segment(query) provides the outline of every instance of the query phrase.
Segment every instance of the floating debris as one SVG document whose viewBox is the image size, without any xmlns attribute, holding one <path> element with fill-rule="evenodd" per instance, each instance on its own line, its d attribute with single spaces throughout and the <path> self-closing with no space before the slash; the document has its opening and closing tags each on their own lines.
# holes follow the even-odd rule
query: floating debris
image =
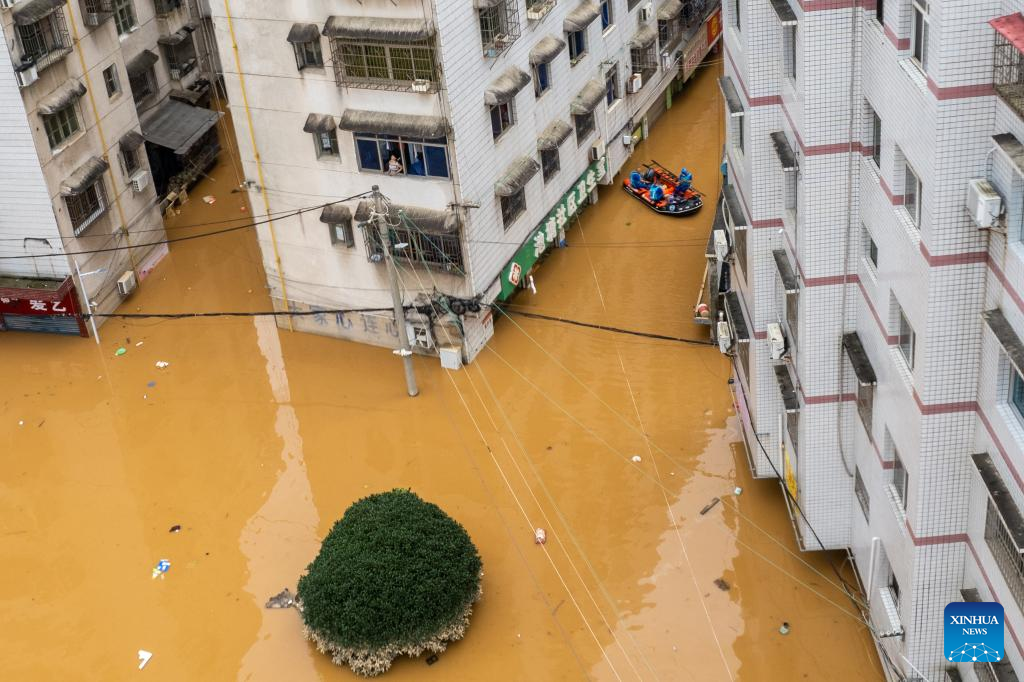
<svg viewBox="0 0 1024 682">
<path fill-rule="evenodd" d="M 734 495 L 738 496 L 742 494 L 743 490 L 743 488 L 738 486 L 734 488 Z"/>
<path fill-rule="evenodd" d="M 212 205 L 216 203 L 216 199 L 217 198 L 212 195 L 206 195 L 202 197 L 202 199 L 206 204 Z"/>
<path fill-rule="evenodd" d="M 177 524 L 172 526 L 169 530 L 170 533 L 176 533 L 180 532 L 182 528 L 181 525 Z"/>
<path fill-rule="evenodd" d="M 140 341 L 135 344 L 136 347 L 140 347 L 145 343 L 142 341 Z"/>
<path fill-rule="evenodd" d="M 24 425 L 24 421 L 23 420 L 19 420 L 18 424 L 19 426 L 23 426 Z"/>
<path fill-rule="evenodd" d="M 123 347 L 119 347 L 115 352 L 115 356 L 123 356 L 128 351 Z"/>
<path fill-rule="evenodd" d="M 151 652 L 144 650 L 140 649 L 138 652 L 138 657 L 140 662 L 138 669 L 142 670 L 153 656 Z"/>
<path fill-rule="evenodd" d="M 153 580 L 159 576 L 159 577 L 163 578 L 164 574 L 166 574 L 169 569 L 171 565 L 170 560 L 163 559 L 158 562 L 158 564 L 153 568 L 152 575 Z"/>
<path fill-rule="evenodd" d="M 156 381 L 150 381 L 147 383 L 147 387 L 150 388 L 154 387 L 156 385 Z"/>
<path fill-rule="evenodd" d="M 265 604 L 265 608 L 272 609 L 277 609 L 290 608 L 295 606 L 295 597 L 287 588 L 270 598 Z"/>
<path fill-rule="evenodd" d="M 635 455 L 630 459 L 635 463 L 640 463 L 642 460 L 640 456 L 639 455 Z"/>
<path fill-rule="evenodd" d="M 437 662 L 439 658 L 437 654 L 431 654 L 426 660 L 426 664 L 428 665 L 432 665 Z"/>
<path fill-rule="evenodd" d="M 540 527 L 535 530 L 535 544 L 542 545 L 546 543 L 546 531 Z"/>
<path fill-rule="evenodd" d="M 728 591 L 731 589 L 731 585 L 723 578 L 720 578 L 713 581 L 716 587 L 723 591 Z"/>
<path fill-rule="evenodd" d="M 169 366 L 170 363 L 165 361 L 156 361 L 155 366 L 159 369 L 163 369 Z"/>
<path fill-rule="evenodd" d="M 787 635 L 791 630 L 789 622 L 783 622 L 779 629 L 779 633 L 783 635 Z"/>
<path fill-rule="evenodd" d="M 706 506 L 701 509 L 700 515 L 704 515 L 708 513 L 714 506 L 720 502 L 720 497 L 714 497 Z"/>
</svg>

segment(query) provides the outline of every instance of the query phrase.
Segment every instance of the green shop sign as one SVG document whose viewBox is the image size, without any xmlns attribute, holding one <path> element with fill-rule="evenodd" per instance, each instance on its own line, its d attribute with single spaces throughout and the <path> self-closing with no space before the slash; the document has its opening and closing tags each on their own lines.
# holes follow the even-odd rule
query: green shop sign
<svg viewBox="0 0 1024 682">
<path fill-rule="evenodd" d="M 553 244 L 559 233 L 578 212 L 607 170 L 607 157 L 605 156 L 591 164 L 576 182 L 573 188 L 568 191 L 530 235 L 501 272 L 501 292 L 496 298 L 500 301 L 505 301 L 521 286 L 526 275 L 544 252 Z"/>
</svg>

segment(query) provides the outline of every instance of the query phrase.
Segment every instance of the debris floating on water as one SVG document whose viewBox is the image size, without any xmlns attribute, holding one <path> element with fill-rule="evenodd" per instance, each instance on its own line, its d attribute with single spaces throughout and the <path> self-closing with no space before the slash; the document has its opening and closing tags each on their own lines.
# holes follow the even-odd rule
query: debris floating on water
<svg viewBox="0 0 1024 682">
<path fill-rule="evenodd" d="M 156 381 L 150 381 L 147 383 L 147 387 L 150 388 L 154 387 L 156 385 Z"/>
<path fill-rule="evenodd" d="M 743 490 L 743 488 L 738 486 L 734 488 L 734 495 L 738 496 L 742 494 Z"/>
<path fill-rule="evenodd" d="M 270 598 L 265 604 L 265 608 L 272 609 L 280 609 L 293 607 L 295 604 L 295 599 L 293 594 L 287 588 Z"/>
<path fill-rule="evenodd" d="M 206 195 L 201 199 L 207 204 L 211 205 L 215 204 L 217 198 L 212 195 Z"/>
<path fill-rule="evenodd" d="M 713 581 L 716 587 L 723 591 L 727 591 L 730 590 L 731 586 L 726 580 L 722 578 L 718 578 Z"/>
<path fill-rule="evenodd" d="M 138 657 L 140 662 L 138 669 L 142 670 L 153 656 L 151 652 L 144 650 L 140 649 L 138 652 Z"/>
<path fill-rule="evenodd" d="M 714 497 L 706 506 L 701 509 L 700 515 L 704 515 L 710 511 L 714 506 L 720 502 L 720 497 Z"/>
<path fill-rule="evenodd" d="M 180 532 L 182 528 L 181 525 L 177 524 L 172 526 L 169 530 L 170 533 L 175 533 Z"/>
<path fill-rule="evenodd" d="M 154 364 L 158 369 L 162 369 L 167 367 L 169 366 L 169 362 L 163 361 L 158 361 Z"/>
<path fill-rule="evenodd" d="M 642 461 L 640 456 L 638 455 L 634 455 L 631 459 L 633 463 L 638 463 Z"/>
<path fill-rule="evenodd" d="M 153 580 L 159 576 L 159 577 L 163 578 L 164 574 L 168 571 L 171 565 L 170 560 L 163 559 L 158 562 L 158 564 L 153 568 L 152 575 Z"/>
<path fill-rule="evenodd" d="M 140 341 L 135 344 L 136 347 L 140 347 L 142 346 L 144 342 L 142 341 Z"/>
<path fill-rule="evenodd" d="M 540 527 L 535 530 L 535 544 L 542 545 L 546 543 L 546 531 Z"/>
<path fill-rule="evenodd" d="M 119 347 L 115 352 L 115 356 L 120 356 L 124 355 L 127 351 L 124 347 Z"/>
<path fill-rule="evenodd" d="M 779 633 L 783 635 L 787 635 L 790 631 L 790 624 L 787 622 L 783 622 L 779 629 Z"/>
<path fill-rule="evenodd" d="M 431 654 L 426 660 L 426 664 L 428 665 L 432 665 L 437 662 L 439 658 L 437 654 Z"/>
</svg>

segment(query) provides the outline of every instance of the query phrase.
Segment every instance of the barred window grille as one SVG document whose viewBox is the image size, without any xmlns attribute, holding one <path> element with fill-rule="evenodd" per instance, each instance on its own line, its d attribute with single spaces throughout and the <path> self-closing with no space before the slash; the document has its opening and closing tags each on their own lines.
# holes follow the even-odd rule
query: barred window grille
<svg viewBox="0 0 1024 682">
<path fill-rule="evenodd" d="M 1024 556 L 1022 556 L 1022 549 L 1018 547 L 994 503 L 990 499 L 987 506 L 985 529 L 985 537 L 987 545 L 1011 593 L 1018 605 L 1024 608 Z"/>
<path fill-rule="evenodd" d="M 191 36 L 190 36 L 177 45 L 164 45 L 165 58 L 172 77 L 177 80 L 186 75 L 194 69 L 197 64 L 195 45 Z"/>
<path fill-rule="evenodd" d="M 426 81 L 432 86 L 438 81 L 435 57 L 435 46 L 432 38 L 412 43 L 394 44 L 377 41 L 358 41 L 336 38 L 331 40 L 332 60 L 337 84 L 375 89 L 409 90 L 415 81 Z"/>
<path fill-rule="evenodd" d="M 87 14 L 108 14 L 113 13 L 112 0 L 82 0 L 82 5 L 83 11 Z"/>
<path fill-rule="evenodd" d="M 22 54 L 24 58 L 35 63 L 37 70 L 41 70 L 54 63 L 71 51 L 71 42 L 62 8 L 57 10 L 35 23 L 26 26 L 18 25 L 17 27 L 22 48 Z"/>
<path fill-rule="evenodd" d="M 392 256 L 405 261 L 409 264 L 423 264 L 445 270 L 461 273 L 464 269 L 461 245 L 461 240 L 458 234 L 429 234 L 418 228 L 400 225 L 388 227 L 388 234 Z M 383 247 L 378 229 L 371 223 L 365 223 L 363 228 L 368 257 L 372 262 L 381 262 L 384 254 Z M 402 248 L 395 247 L 402 244 Z"/>
<path fill-rule="evenodd" d="M 506 230 L 514 223 L 517 218 L 525 212 L 526 208 L 526 202 L 524 189 L 510 196 L 501 196 L 501 210 L 504 229 Z"/>
<path fill-rule="evenodd" d="M 681 39 L 681 24 L 678 19 L 664 20 L 659 19 L 658 22 L 658 43 L 663 51 L 674 49 Z"/>
<path fill-rule="evenodd" d="M 496 57 L 508 49 L 520 37 L 520 31 L 517 0 L 499 0 L 493 6 L 479 9 L 479 21 L 483 52 L 486 57 Z"/>
<path fill-rule="evenodd" d="M 1024 116 L 1024 55 L 1005 37 L 997 31 L 995 35 L 993 81 L 996 92 L 1018 115 Z"/>
<path fill-rule="evenodd" d="M 634 47 L 630 48 L 632 73 L 639 73 L 642 77 L 642 88 L 649 81 L 658 68 L 658 61 L 655 43 L 653 43 L 646 48 Z"/>
<path fill-rule="evenodd" d="M 559 149 L 556 147 L 552 149 L 545 149 L 540 151 L 542 173 L 545 184 L 556 175 L 560 169 Z"/>
<path fill-rule="evenodd" d="M 73 227 L 74 237 L 81 235 L 105 210 L 105 195 L 101 181 L 97 181 L 83 192 L 74 196 L 65 196 L 64 200 L 68 211 L 68 215 Z"/>
<path fill-rule="evenodd" d="M 114 21 L 119 35 L 127 35 L 137 26 L 134 7 L 131 0 L 113 0 Z M 160 12 L 160 5 L 158 0 L 157 9 L 158 15 Z"/>
<path fill-rule="evenodd" d="M 865 520 L 869 522 L 870 504 L 870 499 L 861 475 L 859 469 L 855 469 L 855 493 L 863 513 Z"/>
</svg>

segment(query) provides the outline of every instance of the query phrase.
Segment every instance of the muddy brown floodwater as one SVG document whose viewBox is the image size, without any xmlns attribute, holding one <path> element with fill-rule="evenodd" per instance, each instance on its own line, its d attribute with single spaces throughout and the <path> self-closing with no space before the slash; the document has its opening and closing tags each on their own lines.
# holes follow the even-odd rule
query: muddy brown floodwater
<svg viewBox="0 0 1024 682">
<path fill-rule="evenodd" d="M 295 580 L 317 551 L 319 540 L 350 503 L 371 492 L 407 486 L 445 509 L 468 529 L 485 561 L 484 595 L 465 638 L 432 664 L 402 659 L 386 677 L 390 680 L 881 680 L 871 639 L 836 583 L 825 555 L 798 553 L 777 482 L 751 480 L 727 389 L 728 363 L 714 348 L 609 333 L 516 316 L 498 322 L 495 337 L 474 365 L 449 375 L 434 359 L 416 358 L 421 397 L 406 398 L 401 365 L 388 350 L 281 331 L 267 318 L 108 321 L 99 347 L 90 340 L 10 333 L 0 338 L 6 360 L 0 399 L 0 655 L 7 680 L 353 680 L 304 642 L 295 610 L 265 610 L 265 600 Z M 536 276 L 538 294 L 522 293 L 515 308 L 662 334 L 704 339 L 689 319 L 701 278 L 712 204 L 691 220 L 656 217 L 613 185 L 569 234 L 570 247 L 551 254 Z M 269 310 L 256 238 L 245 230 L 179 244 L 122 311 Z M 653 157 L 673 168 L 685 162 L 710 198 L 718 194 L 721 116 L 712 65 L 697 77 L 636 152 L 635 162 Z M 226 155 L 169 227 L 175 237 L 210 228 L 188 226 L 249 216 L 230 154 Z M 150 577 L 160 559 L 172 561 L 164 579 Z M 154 653 L 145 670 L 137 671 L 137 649 Z M 546 528 L 547 545 L 534 545 L 533 527 Z M 698 513 L 715 495 L 724 499 L 709 512 Z M 297 205 L 317 203 L 317 197 L 294 197 Z"/>
</svg>

